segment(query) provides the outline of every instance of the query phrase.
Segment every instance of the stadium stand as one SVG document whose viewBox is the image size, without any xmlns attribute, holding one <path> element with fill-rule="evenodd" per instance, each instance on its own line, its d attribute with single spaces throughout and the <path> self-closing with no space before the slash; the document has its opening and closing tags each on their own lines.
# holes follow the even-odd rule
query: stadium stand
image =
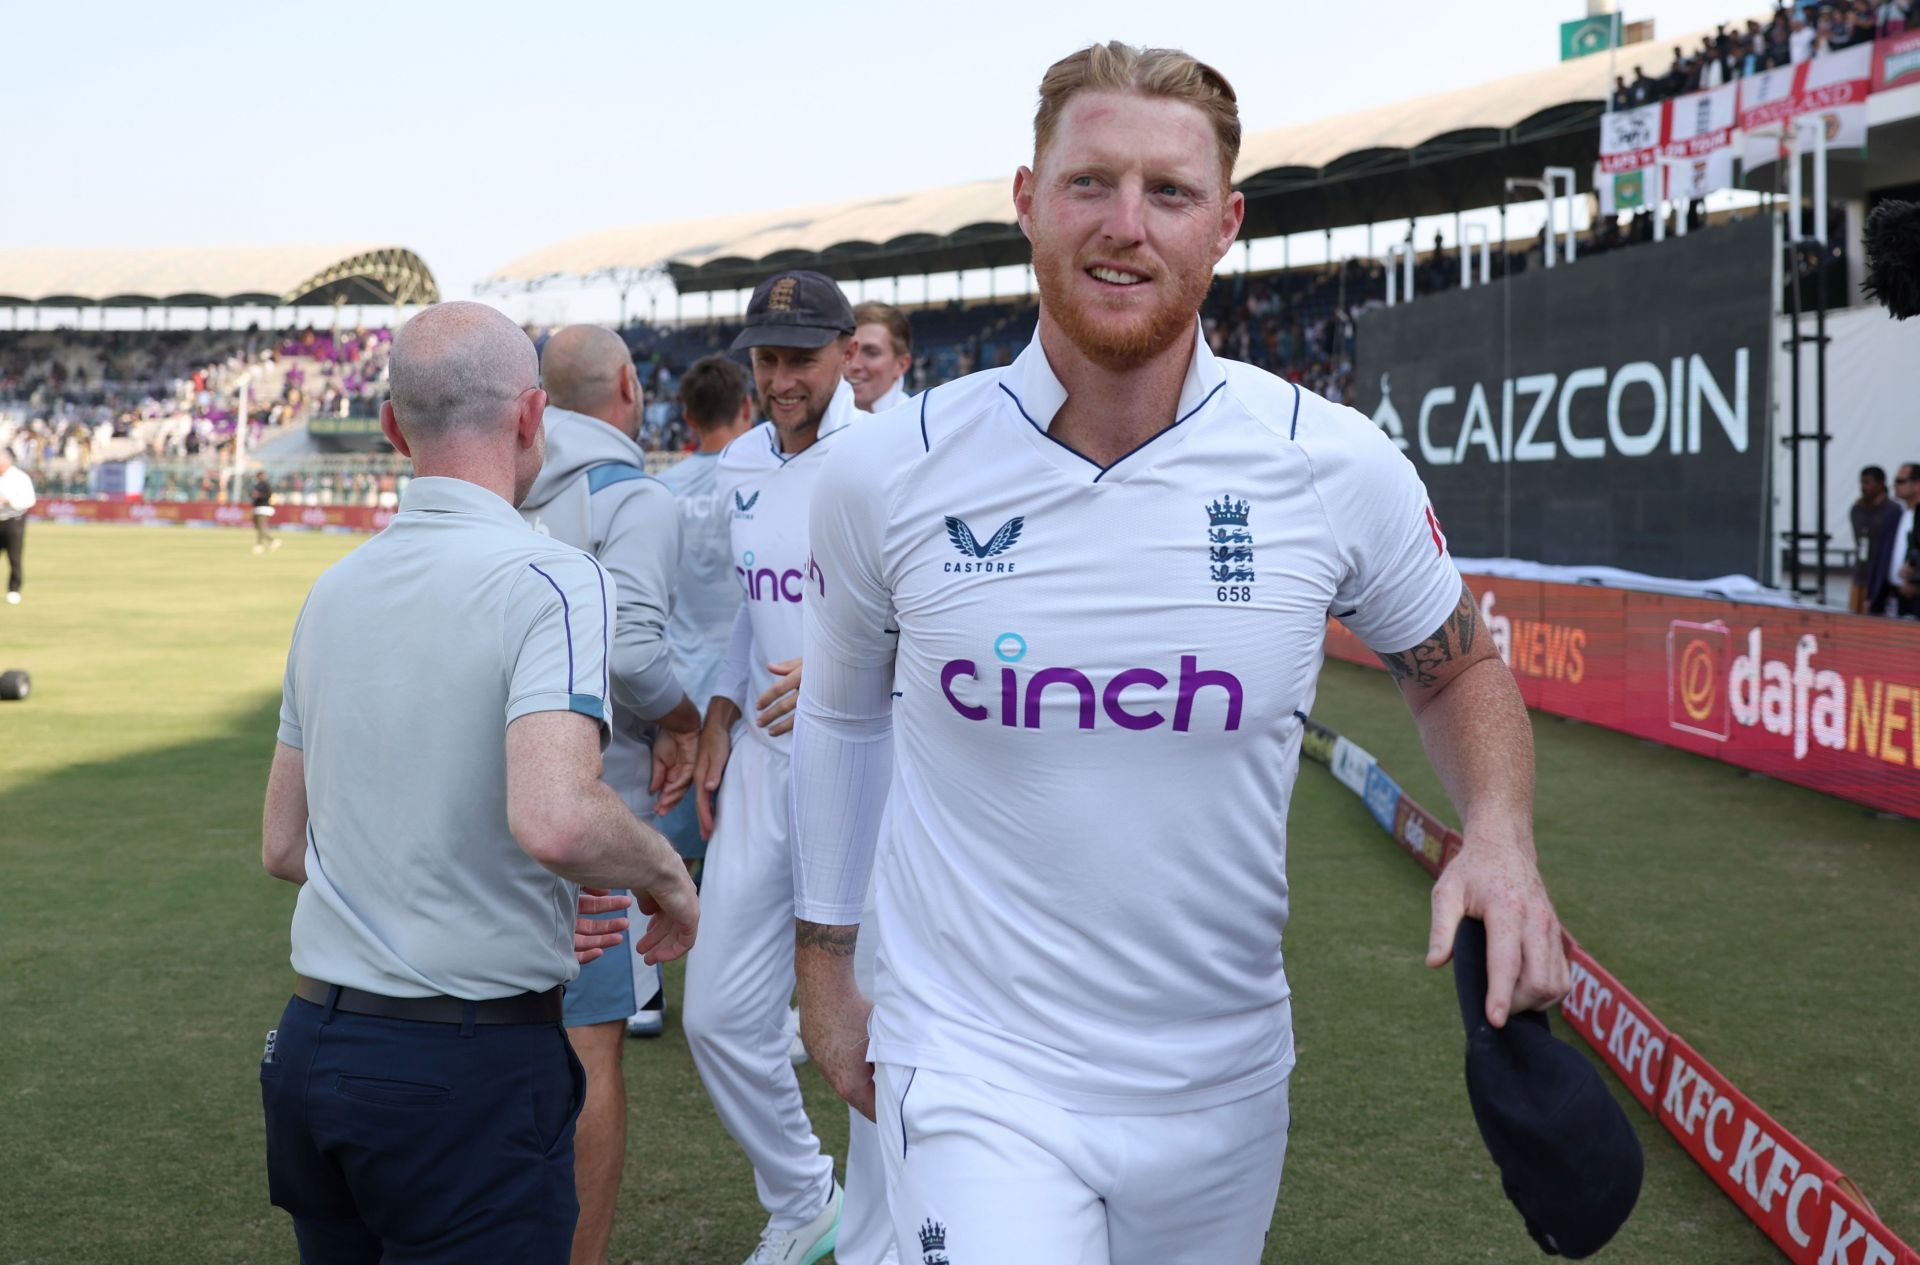
<svg viewBox="0 0 1920 1265">
<path fill-rule="evenodd" d="M 1803 0 L 1795 4 L 1779 3 L 1765 24 L 1756 19 L 1718 25 L 1715 32 L 1703 36 L 1697 49 L 1690 54 L 1675 47 L 1670 64 L 1649 74 L 1645 64 L 1632 67 L 1633 81 L 1618 77 L 1611 99 L 1612 109 L 1629 109 L 1705 89 L 1880 38 L 1902 34 L 1910 27 L 1920 27 L 1920 0 Z"/>
<path fill-rule="evenodd" d="M 390 331 L 357 329 L 337 334 L 303 328 L 264 332 L 256 328 L 240 331 L 0 331 L 0 439 L 47 496 L 86 495 L 93 485 L 92 471 L 104 462 L 144 461 L 147 500 L 218 499 L 220 492 L 219 464 L 231 459 L 243 379 L 247 388 L 250 450 L 319 416 L 372 416 L 383 398 Z M 365 493 L 363 484 L 335 481 L 330 470 L 283 471 L 287 495 L 317 490 Z"/>
</svg>

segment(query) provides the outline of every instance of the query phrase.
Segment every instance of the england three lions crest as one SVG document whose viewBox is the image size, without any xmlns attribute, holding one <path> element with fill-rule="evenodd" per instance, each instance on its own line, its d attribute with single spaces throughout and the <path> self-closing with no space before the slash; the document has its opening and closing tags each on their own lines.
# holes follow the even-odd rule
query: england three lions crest
<svg viewBox="0 0 1920 1265">
<path fill-rule="evenodd" d="M 1216 586 L 1216 600 L 1224 602 L 1246 602 L 1252 599 L 1251 586 L 1256 578 L 1254 546 L 1255 542 L 1250 529 L 1250 506 L 1248 501 L 1237 499 L 1229 492 L 1208 505 L 1207 557 L 1209 581 Z"/>
<path fill-rule="evenodd" d="M 949 1265 L 949 1259 L 945 1253 L 946 1243 L 946 1228 L 942 1223 L 927 1219 L 918 1233 L 923 1255 L 923 1265 Z"/>
</svg>

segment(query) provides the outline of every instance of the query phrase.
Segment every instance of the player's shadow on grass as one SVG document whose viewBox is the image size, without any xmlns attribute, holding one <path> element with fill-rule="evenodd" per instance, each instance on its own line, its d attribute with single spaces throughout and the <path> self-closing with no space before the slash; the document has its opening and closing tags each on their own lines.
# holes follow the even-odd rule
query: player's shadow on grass
<svg viewBox="0 0 1920 1265">
<path fill-rule="evenodd" d="M 264 1033 L 276 1023 L 290 991 L 289 926 L 297 889 L 264 874 L 260 860 L 260 817 L 277 724 L 276 691 L 233 713 L 207 719 L 191 740 L 68 766 L 0 793 L 0 1146 L 8 1179 L 0 1182 L 0 1261 L 282 1262 L 295 1256 L 289 1219 L 268 1203 L 257 1071 Z M 679 1023 L 683 971 L 670 966 L 668 1032 L 661 1040 L 628 1043 L 626 1061 L 634 1130 L 613 1258 L 707 1261 L 738 1259 L 749 1250 L 763 1220 L 745 1158 L 724 1133 L 694 1072 Z M 830 1152 L 845 1155 L 846 1110 L 810 1066 L 800 1073 L 812 1118 Z"/>
<path fill-rule="evenodd" d="M 191 740 L 60 768 L 0 793 L 0 1012 L 6 1016 L 5 1055 L 0 1061 L 0 1152 L 14 1160 L 0 1189 L 0 1223 L 8 1226 L 9 1260 L 254 1260 L 286 1258 L 290 1235 L 266 1199 L 261 1117 L 254 1077 L 264 1034 L 276 1021 L 289 989 L 288 926 L 296 889 L 265 875 L 260 864 L 260 813 L 277 724 L 278 691 L 234 713 L 210 719 Z"/>
</svg>

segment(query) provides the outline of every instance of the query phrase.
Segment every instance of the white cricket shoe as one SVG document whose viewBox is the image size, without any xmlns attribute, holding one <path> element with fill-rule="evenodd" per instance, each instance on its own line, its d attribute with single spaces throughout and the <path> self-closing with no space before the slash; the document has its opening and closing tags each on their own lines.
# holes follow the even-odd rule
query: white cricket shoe
<svg viewBox="0 0 1920 1265">
<path fill-rule="evenodd" d="M 627 1021 L 626 1031 L 629 1037 L 650 1038 L 661 1036 L 664 1030 L 665 1002 L 663 977 L 659 965 L 650 965 L 637 955 L 629 953 L 633 978 L 634 996 L 640 1007 Z"/>
<path fill-rule="evenodd" d="M 788 1011 L 787 1030 L 789 1037 L 789 1058 L 792 1065 L 797 1068 L 809 1062 L 810 1058 L 800 1034 L 798 1007 L 793 1007 Z"/>
<path fill-rule="evenodd" d="M 21 596 L 19 592 L 15 591 L 9 591 L 6 596 L 7 603 L 11 605 L 17 605 L 21 603 Z"/>
<path fill-rule="evenodd" d="M 626 1020 L 626 1035 L 635 1038 L 652 1038 L 662 1036 L 664 1029 L 664 1004 L 659 1008 L 638 1010 Z"/>
<path fill-rule="evenodd" d="M 744 1265 L 814 1265 L 833 1250 L 836 1244 L 843 1197 L 843 1190 L 836 1181 L 825 1209 L 807 1225 L 791 1230 L 777 1230 L 770 1225 L 763 1231 L 760 1242 Z"/>
</svg>

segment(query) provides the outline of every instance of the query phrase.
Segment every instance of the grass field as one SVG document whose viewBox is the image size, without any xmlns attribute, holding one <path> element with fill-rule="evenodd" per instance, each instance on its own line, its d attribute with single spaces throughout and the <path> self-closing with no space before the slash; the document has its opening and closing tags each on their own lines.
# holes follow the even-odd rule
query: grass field
<svg viewBox="0 0 1920 1265">
<path fill-rule="evenodd" d="M 289 535 L 281 553 L 253 557 L 245 531 L 35 525 L 29 532 L 27 603 L 0 609 L 0 667 L 30 667 L 36 694 L 0 717 L 0 1262 L 280 1262 L 295 1258 L 288 1220 L 267 1203 L 255 1066 L 288 990 L 287 931 L 295 890 L 261 874 L 257 825 L 287 637 L 306 588 L 355 538 Z M 1600 730 L 1538 719 L 1542 863 L 1568 927 L 1624 982 L 1766 1109 L 1858 1181 L 1894 1231 L 1920 1238 L 1919 970 L 1920 825 L 1874 821 L 1851 805 Z M 1448 976 L 1423 970 L 1426 880 L 1323 769 L 1303 769 L 1291 823 L 1294 920 L 1287 936 L 1300 1055 L 1287 1175 L 1267 1261 L 1300 1264 L 1538 1260 L 1483 1153 L 1461 1086 L 1462 1040 Z M 746 1164 L 716 1124 L 672 1018 L 666 1038 L 627 1044 L 632 1143 L 613 1256 L 659 1265 L 732 1265 L 746 1256 L 762 1221 Z M 1652 1121 L 1628 1102 L 1647 1149 L 1647 1185 L 1636 1215 L 1601 1260 L 1638 1263 L 1771 1261 L 1779 1256 Z M 1334 664 L 1326 670 L 1316 716 L 1370 749 L 1414 797 L 1444 814 L 1446 805 L 1385 674 Z M 810 1068 L 802 1074 L 822 1139 L 843 1152 L 846 1115 Z"/>
</svg>

